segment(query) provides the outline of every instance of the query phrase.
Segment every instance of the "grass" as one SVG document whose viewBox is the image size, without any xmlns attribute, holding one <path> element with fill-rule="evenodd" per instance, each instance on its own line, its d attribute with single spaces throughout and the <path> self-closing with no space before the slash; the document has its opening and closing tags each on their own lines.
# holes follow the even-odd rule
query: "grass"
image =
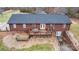
<svg viewBox="0 0 79 59">
<path fill-rule="evenodd" d="M 6 51 L 10 50 L 6 47 L 4 45 L 1 39 L 0 41 L 0 51 Z"/>
<path fill-rule="evenodd" d="M 18 13 L 20 12 L 18 11 L 14 11 L 10 12 L 3 12 L 3 14 L 0 14 L 0 22 L 2 23 L 6 22 L 7 24 L 7 22 L 13 13 L 17 14 Z"/>
<path fill-rule="evenodd" d="M 5 46 L 4 45 L 1 39 L 0 41 L 0 51 L 55 51 L 55 50 L 52 44 L 45 44 L 33 45 L 33 46 L 29 48 L 17 49 L 12 48 L 10 49 Z"/>
<path fill-rule="evenodd" d="M 8 21 L 11 15 L 12 14 L 1 14 L 0 17 L 0 22 L 3 23 Z"/>
<path fill-rule="evenodd" d="M 18 49 L 18 51 L 54 51 L 54 49 L 52 45 L 53 44 L 41 44 L 37 45 L 33 45 L 32 47 L 28 48 Z"/>
<path fill-rule="evenodd" d="M 13 49 L 8 49 L 8 48 L 4 46 L 3 42 L 0 40 L 0 51 L 54 51 L 54 46 L 53 48 L 52 44 L 45 44 L 33 45 L 32 47 L 28 48 L 19 49 L 11 50 Z"/>
<path fill-rule="evenodd" d="M 78 39 L 79 42 L 79 24 L 72 24 L 70 28 L 70 30 L 73 34 L 74 32 L 74 36 Z"/>
</svg>

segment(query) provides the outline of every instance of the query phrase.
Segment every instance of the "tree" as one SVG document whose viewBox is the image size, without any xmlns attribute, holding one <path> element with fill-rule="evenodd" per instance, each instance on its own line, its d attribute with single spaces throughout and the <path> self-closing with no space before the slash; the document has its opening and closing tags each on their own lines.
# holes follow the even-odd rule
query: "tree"
<svg viewBox="0 0 79 59">
<path fill-rule="evenodd" d="M 67 15 L 70 17 L 74 17 L 75 16 L 71 8 L 68 7 L 67 10 L 68 10 Z"/>
</svg>

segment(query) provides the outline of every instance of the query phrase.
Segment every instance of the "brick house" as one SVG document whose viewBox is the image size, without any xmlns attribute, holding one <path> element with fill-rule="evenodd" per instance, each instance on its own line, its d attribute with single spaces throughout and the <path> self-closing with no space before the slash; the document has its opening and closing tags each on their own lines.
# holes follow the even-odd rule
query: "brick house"
<svg viewBox="0 0 79 59">
<path fill-rule="evenodd" d="M 71 23 L 71 21 L 70 21 L 68 16 L 64 15 L 52 14 L 54 15 L 48 14 L 13 14 L 8 22 L 10 29 L 10 31 L 20 31 L 21 32 L 22 31 L 27 33 L 31 35 L 48 35 L 52 33 L 53 32 L 58 33 L 59 32 L 63 33 L 64 31 L 68 31 L 70 27 Z"/>
</svg>

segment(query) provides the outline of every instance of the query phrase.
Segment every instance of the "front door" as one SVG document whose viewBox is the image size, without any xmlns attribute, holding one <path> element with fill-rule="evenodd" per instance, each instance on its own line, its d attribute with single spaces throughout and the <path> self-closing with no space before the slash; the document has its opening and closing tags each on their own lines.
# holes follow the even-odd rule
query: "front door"
<svg viewBox="0 0 79 59">
<path fill-rule="evenodd" d="M 45 29 L 46 28 L 46 24 L 40 24 L 40 29 Z"/>
</svg>

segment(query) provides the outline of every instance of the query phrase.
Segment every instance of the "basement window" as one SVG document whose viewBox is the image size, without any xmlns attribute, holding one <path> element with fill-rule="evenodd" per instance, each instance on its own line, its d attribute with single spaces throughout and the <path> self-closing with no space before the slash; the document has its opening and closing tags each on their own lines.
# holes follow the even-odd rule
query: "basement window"
<svg viewBox="0 0 79 59">
<path fill-rule="evenodd" d="M 26 28 L 26 24 L 23 24 L 23 28 Z"/>
<path fill-rule="evenodd" d="M 16 28 L 16 24 L 13 24 L 13 28 Z"/>
</svg>

